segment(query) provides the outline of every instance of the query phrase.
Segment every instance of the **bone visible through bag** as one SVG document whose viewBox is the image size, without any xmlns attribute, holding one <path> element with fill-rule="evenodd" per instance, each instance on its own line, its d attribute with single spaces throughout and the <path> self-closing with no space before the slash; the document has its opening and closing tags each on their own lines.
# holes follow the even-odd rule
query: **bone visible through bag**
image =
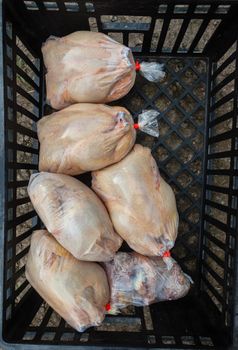
<svg viewBox="0 0 238 350">
<path fill-rule="evenodd" d="M 32 236 L 30 249 L 26 266 L 26 278 L 43 299 L 70 325 L 78 331 L 81 332 L 89 327 L 100 325 L 104 319 L 105 307 L 109 300 L 109 288 L 107 278 L 105 272 L 98 264 L 91 262 L 85 262 L 77 260 L 68 252 L 45 230 L 34 231 Z"/>
<path fill-rule="evenodd" d="M 112 261 L 103 264 L 107 274 L 111 292 L 110 309 L 110 313 L 117 313 L 128 305 L 143 306 L 161 301 L 178 299 L 184 296 L 188 293 L 190 286 L 190 281 L 188 276 L 184 274 L 180 267 L 175 260 L 170 257 L 171 263 L 171 267 L 169 270 L 162 257 L 146 257 L 134 252 L 132 253 L 118 252 Z"/>
<path fill-rule="evenodd" d="M 177 235 L 178 225 L 178 214 L 174 194 L 171 188 L 163 179 L 159 173 L 156 162 L 151 154 L 150 149 L 137 144 L 127 156 L 121 161 L 104 169 L 93 172 L 93 180 L 92 187 L 104 202 L 108 210 L 115 229 L 133 250 L 144 255 L 151 256 L 161 256 L 166 250 L 170 250 L 173 246 Z"/>
<path fill-rule="evenodd" d="M 38 135 L 40 143 L 40 154 L 39 167 L 40 171 L 46 171 L 71 175 L 77 175 L 89 171 L 100 169 L 117 162 L 123 158 L 131 149 L 135 143 L 136 132 L 133 127 L 133 120 L 129 112 L 124 107 L 114 107 L 98 104 L 84 104 L 73 105 L 43 118 L 38 122 L 37 127 Z"/>
<path fill-rule="evenodd" d="M 33 205 L 36 211 L 49 232 L 54 236 L 59 243 L 73 255 L 80 260 L 93 261 L 110 261 L 122 243 L 122 239 L 115 233 L 107 211 L 103 204 L 93 191 L 81 182 L 69 176 L 65 175 L 46 173 L 43 172 L 32 175 L 28 186 L 28 192 Z"/>
</svg>

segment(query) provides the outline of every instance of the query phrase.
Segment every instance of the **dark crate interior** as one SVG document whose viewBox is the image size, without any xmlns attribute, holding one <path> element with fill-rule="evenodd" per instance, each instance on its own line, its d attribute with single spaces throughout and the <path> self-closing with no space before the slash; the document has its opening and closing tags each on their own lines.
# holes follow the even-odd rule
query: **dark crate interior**
<svg viewBox="0 0 238 350">
<path fill-rule="evenodd" d="M 237 110 L 238 64 L 237 40 L 238 36 L 238 1 L 133 1 L 59 1 L 29 1 L 15 0 L 3 2 L 4 116 L 5 159 L 3 168 L 5 189 L 3 214 L 5 219 L 1 242 L 4 252 L 2 256 L 2 336 L 5 348 L 15 342 L 19 348 L 26 349 L 34 344 L 37 350 L 41 344 L 66 346 L 133 347 L 221 349 L 238 346 L 237 259 L 237 206 L 238 184 L 237 180 L 238 132 Z M 107 316 L 102 326 L 78 333 L 65 323 L 38 295 L 29 285 L 25 278 L 24 270 L 32 232 L 41 225 L 27 195 L 27 186 L 30 174 L 38 170 L 38 145 L 35 122 L 43 115 L 51 112 L 45 102 L 44 71 L 40 47 L 49 35 L 65 35 L 76 30 L 88 30 L 105 32 L 121 43 L 130 46 L 138 60 L 155 60 L 165 64 L 166 77 L 160 84 L 151 83 L 138 75 L 135 86 L 127 96 L 113 104 L 126 106 L 135 119 L 143 109 L 153 108 L 161 112 L 158 118 L 160 134 L 158 140 L 139 132 L 136 141 L 150 147 L 162 174 L 175 191 L 180 218 L 179 234 L 172 255 L 192 278 L 194 283 L 188 296 L 178 301 L 160 303 L 144 308 L 128 307 L 118 316 Z"/>
</svg>

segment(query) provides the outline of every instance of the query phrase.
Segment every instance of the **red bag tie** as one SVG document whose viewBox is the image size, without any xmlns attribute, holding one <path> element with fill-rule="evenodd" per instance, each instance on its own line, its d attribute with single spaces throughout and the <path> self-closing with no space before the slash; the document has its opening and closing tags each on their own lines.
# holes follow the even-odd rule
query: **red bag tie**
<svg viewBox="0 0 238 350">
<path fill-rule="evenodd" d="M 110 311 L 111 310 L 111 306 L 109 302 L 108 304 L 105 305 L 105 309 L 106 311 Z"/>
<path fill-rule="evenodd" d="M 141 67 L 139 62 L 138 59 L 135 63 L 135 70 L 138 71 L 142 68 Z"/>
<path fill-rule="evenodd" d="M 165 251 L 163 255 L 163 259 L 165 257 L 171 257 L 171 255 L 170 251 Z"/>
<path fill-rule="evenodd" d="M 142 111 L 138 116 L 137 114 L 138 122 L 133 124 L 134 129 L 138 129 L 147 134 L 152 136 L 157 137 L 159 136 L 159 131 L 157 118 L 159 114 L 159 112 L 155 110 L 142 110 Z"/>
</svg>

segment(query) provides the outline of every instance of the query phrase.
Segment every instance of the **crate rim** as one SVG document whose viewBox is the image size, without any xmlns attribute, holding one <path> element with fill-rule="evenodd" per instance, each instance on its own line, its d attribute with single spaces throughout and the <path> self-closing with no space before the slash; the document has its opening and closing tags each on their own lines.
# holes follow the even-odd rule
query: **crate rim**
<svg viewBox="0 0 238 350">
<path fill-rule="evenodd" d="M 0 147 L 1 151 L 0 156 L 0 184 L 1 188 L 0 199 L 0 219 L 1 217 L 0 226 L 0 252 L 3 252 L 0 255 L 0 330 L 0 345 L 3 350 L 55 350 L 59 350 L 59 345 L 22 343 L 13 343 L 5 341 L 3 335 L 3 300 L 4 270 L 4 251 L 5 213 L 5 180 L 6 176 L 5 157 L 5 137 L 4 132 L 5 126 L 4 115 L 4 77 L 3 70 L 1 70 L 0 75 L 0 132 L 1 142 Z M 66 344 L 61 346 L 62 349 L 67 350 L 73 350 L 77 347 L 83 350 L 89 349 L 94 350 L 102 349 L 107 350 L 125 350 L 129 349 L 146 350 L 154 349 L 157 347 L 140 347 L 112 346 L 95 345 L 93 346 L 80 344 L 74 345 L 68 345 Z M 4 0 L 0 0 L 0 33 L 2 40 L 2 45 L 0 45 L 0 59 L 3 66 L 3 45 L 4 41 L 3 34 L 3 27 L 4 15 L 3 6 Z M 234 325 L 233 329 L 234 335 L 238 338 L 238 288 L 236 288 L 236 293 L 234 299 Z M 235 252 L 236 250 L 235 279 L 235 283 L 238 287 L 238 243 L 237 241 Z M 175 0 L 159 0 L 158 3 L 169 4 L 179 4 L 179 2 Z M 223 4 L 238 4 L 238 0 L 222 0 Z M 238 350 L 238 339 L 237 342 L 227 348 L 231 350 Z M 191 4 L 195 0 L 183 0 L 181 4 Z M 204 4 L 210 4 L 212 0 L 199 0 L 200 3 Z M 162 350 L 171 348 L 167 347 L 158 348 Z M 202 56 L 203 59 L 208 59 L 208 56 Z M 176 347 L 172 350 L 180 349 Z M 190 350 L 190 347 L 186 348 Z"/>
<path fill-rule="evenodd" d="M 4 127 L 4 88 L 3 69 L 1 69 L 0 76 L 0 136 L 1 140 L 0 147 L 1 152 L 0 153 L 0 189 L 1 187 L 0 199 L 0 250 L 3 254 L 0 254 L 0 325 L 1 329 L 0 336 L 0 345 L 5 345 L 2 338 L 3 324 L 3 277 L 4 255 L 3 257 L 4 249 L 4 241 L 5 207 L 5 164 L 4 158 L 5 150 Z M 0 0 L 0 34 L 3 43 L 3 13 L 2 4 L 4 3 Z M 0 45 L 0 58 L 3 68 L 3 45 Z"/>
</svg>

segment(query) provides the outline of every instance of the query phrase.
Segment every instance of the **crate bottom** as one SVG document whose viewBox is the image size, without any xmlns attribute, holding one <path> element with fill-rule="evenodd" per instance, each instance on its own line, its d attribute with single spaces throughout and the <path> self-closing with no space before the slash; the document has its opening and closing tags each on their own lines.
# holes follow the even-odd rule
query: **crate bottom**
<svg viewBox="0 0 238 350">
<path fill-rule="evenodd" d="M 166 347 L 183 349 L 185 345 L 191 348 L 207 349 L 212 348 L 218 345 L 225 347 L 224 339 L 228 338 L 225 329 L 222 329 L 219 313 L 212 302 L 205 293 L 198 296 L 188 296 L 180 300 L 160 303 L 143 308 L 131 308 L 119 315 L 115 316 L 107 316 L 102 326 L 89 329 L 82 333 L 76 332 L 62 319 L 58 317 L 50 307 L 49 309 L 33 289 L 31 289 L 25 301 L 18 310 L 6 329 L 5 341 L 10 343 L 15 342 L 25 344 L 75 345 L 99 346 L 108 347 L 154 347 L 161 348 Z M 33 316 L 32 308 L 35 314 L 32 320 L 29 318 Z"/>
<path fill-rule="evenodd" d="M 108 316 L 101 327 L 88 330 L 83 333 L 77 333 L 62 320 L 52 309 L 47 306 L 32 288 L 18 300 L 13 310 L 11 319 L 7 321 L 4 331 L 4 338 L 6 342 L 22 344 L 79 345 L 110 347 L 122 347 L 193 348 L 206 349 L 224 345 L 223 341 L 228 338 L 220 320 L 220 314 L 210 298 L 205 293 L 198 296 L 200 263 L 199 261 L 200 253 L 198 248 L 200 231 L 203 181 L 203 167 L 205 128 L 206 118 L 205 114 L 207 73 L 207 60 L 199 58 L 186 58 L 170 57 L 159 60 L 164 63 L 167 76 L 163 82 L 155 84 L 147 82 L 142 76 L 137 76 L 135 86 L 127 96 L 113 104 L 125 106 L 132 114 L 136 121 L 138 114 L 144 109 L 155 108 L 160 112 L 159 121 L 160 137 L 156 139 L 140 132 L 138 134 L 138 143 L 151 148 L 153 154 L 165 179 L 169 182 L 175 192 L 180 218 L 179 234 L 172 254 L 186 273 L 190 274 L 195 282 L 189 296 L 177 301 L 159 303 L 146 308 L 130 308 L 122 314 L 117 316 Z M 87 174 L 77 177 L 90 186 L 91 177 Z M 140 57 L 140 61 L 154 58 Z"/>
</svg>

